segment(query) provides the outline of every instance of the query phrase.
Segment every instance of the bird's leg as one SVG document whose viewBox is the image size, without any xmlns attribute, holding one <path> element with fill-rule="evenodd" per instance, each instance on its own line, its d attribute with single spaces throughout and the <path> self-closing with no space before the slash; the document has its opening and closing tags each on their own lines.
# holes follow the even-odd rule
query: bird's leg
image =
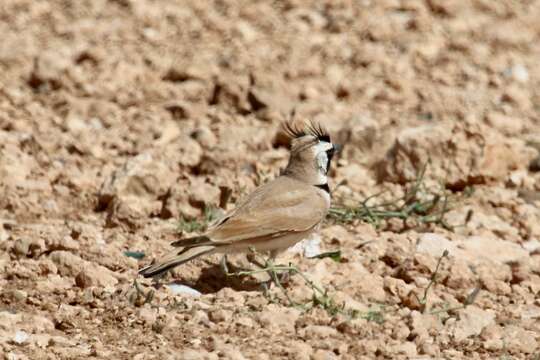
<svg viewBox="0 0 540 360">
<path fill-rule="evenodd" d="M 268 293 L 272 286 L 272 283 L 274 283 L 274 278 L 275 270 L 273 270 L 273 266 L 272 262 L 268 259 L 264 259 L 264 264 L 259 264 L 257 260 L 253 258 L 249 261 L 251 262 L 257 266 L 259 266 L 264 273 L 265 270 L 268 276 L 270 276 L 268 280 L 262 282 L 261 285 L 262 288 L 264 293 Z"/>
<path fill-rule="evenodd" d="M 288 284 L 291 278 L 290 273 L 290 271 L 286 271 L 279 274 L 279 280 L 281 284 L 286 285 Z"/>
<path fill-rule="evenodd" d="M 289 271 L 277 270 L 276 271 L 276 267 L 281 267 L 274 264 L 277 252 L 272 251 L 269 258 L 265 260 L 265 267 L 270 278 L 269 282 L 274 283 L 283 290 L 282 284 L 289 281 Z"/>
<path fill-rule="evenodd" d="M 223 273 L 227 276 L 229 276 L 230 275 L 227 263 L 227 256 L 228 255 L 224 254 L 221 259 L 220 263 L 220 267 Z"/>
<path fill-rule="evenodd" d="M 287 284 L 290 280 L 290 271 L 283 271 L 285 272 L 281 272 L 277 278 L 280 284 Z M 273 264 L 276 258 L 280 251 L 274 250 L 270 252 L 270 260 L 272 264 Z"/>
<path fill-rule="evenodd" d="M 283 280 L 288 281 L 288 271 L 283 269 L 282 270 L 283 266 L 277 265 L 274 262 L 276 257 L 279 252 L 275 251 L 270 251 L 270 256 L 266 258 L 260 255 L 254 248 L 250 248 L 250 252 L 246 255 L 249 262 L 259 267 L 260 271 L 268 273 L 269 279 L 261 283 L 263 290 L 266 294 L 270 289 L 273 282 L 279 288 L 284 291 L 282 284 Z M 257 269 L 253 272 L 259 272 Z"/>
<path fill-rule="evenodd" d="M 169 272 L 170 271 L 166 271 L 153 276 L 152 277 L 152 285 L 156 290 L 161 288 L 163 285 L 162 280 L 166 277 Z"/>
<path fill-rule="evenodd" d="M 282 281 L 285 277 L 288 282 L 290 270 L 286 270 L 280 269 L 282 271 L 286 271 L 278 274 L 276 270 L 276 266 L 274 263 L 276 253 L 272 251 L 270 258 L 265 261 L 265 267 L 270 277 L 270 280 L 262 285 L 266 293 L 268 292 L 269 286 L 273 283 L 282 291 L 291 306 L 298 306 L 298 304 L 291 298 L 286 289 L 282 286 Z M 278 265 L 277 267 L 284 268 Z"/>
<path fill-rule="evenodd" d="M 137 280 L 138 279 L 134 279 L 133 286 L 135 290 L 135 291 L 130 294 L 128 298 L 130 302 L 139 306 L 146 304 L 151 302 L 154 296 L 154 291 L 153 289 L 149 289 L 146 293 L 144 291 L 140 286 Z"/>
<path fill-rule="evenodd" d="M 257 258 L 257 256 L 258 254 L 260 258 L 261 257 L 254 249 L 250 249 L 251 251 L 246 254 L 246 258 L 248 261 L 248 262 L 257 266 L 262 269 L 266 268 L 266 260 L 264 264 L 260 262 Z"/>
</svg>

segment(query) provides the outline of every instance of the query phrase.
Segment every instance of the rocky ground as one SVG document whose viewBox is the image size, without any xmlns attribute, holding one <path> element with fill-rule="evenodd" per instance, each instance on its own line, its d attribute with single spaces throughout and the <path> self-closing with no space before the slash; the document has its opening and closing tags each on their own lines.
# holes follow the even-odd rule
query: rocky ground
<svg viewBox="0 0 540 360">
<path fill-rule="evenodd" d="M 122 0 L 47 1 L 15 0 L 0 2 L 0 351 L 6 359 L 447 359 L 538 359 L 540 344 L 540 24 L 540 1 L 440 0 L 289 1 L 261 2 Z M 299 251 L 286 253 L 279 261 L 293 263 L 326 294 L 317 293 L 296 273 L 287 284 L 286 294 L 305 308 L 291 306 L 278 287 L 264 295 L 255 277 L 225 277 L 219 270 L 217 257 L 204 258 L 174 270 L 156 290 L 148 280 L 137 279 L 137 269 L 166 251 L 178 232 L 199 232 L 220 205 L 226 210 L 257 185 L 276 175 L 287 161 L 287 144 L 278 128 L 294 108 L 298 119 L 319 120 L 344 147 L 331 174 L 334 203 L 351 206 L 385 189 L 389 191 L 369 201 L 373 206 L 403 195 L 428 162 L 419 197 L 433 202 L 439 211 L 429 219 L 415 213 L 405 220 L 328 219 L 320 236 L 321 252 L 341 250 L 340 258 L 310 259 Z M 315 238 L 308 250 L 318 252 Z M 243 265 L 241 256 L 231 262 Z"/>
</svg>

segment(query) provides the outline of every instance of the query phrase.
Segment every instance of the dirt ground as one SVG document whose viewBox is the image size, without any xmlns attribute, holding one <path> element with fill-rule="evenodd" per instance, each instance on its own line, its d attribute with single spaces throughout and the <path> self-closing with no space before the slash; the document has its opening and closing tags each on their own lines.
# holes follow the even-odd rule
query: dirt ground
<svg viewBox="0 0 540 360">
<path fill-rule="evenodd" d="M 33 0 L 0 1 L 0 354 L 9 359 L 540 359 L 540 1 L 444 0 L 281 1 Z M 333 203 L 351 205 L 385 189 L 389 192 L 371 201 L 403 194 L 427 162 L 425 183 L 459 200 L 443 213 L 445 222 L 404 224 L 395 218 L 381 225 L 359 220 L 345 223 L 327 220 L 320 235 L 320 251 L 341 250 L 341 259 L 313 259 L 291 250 L 278 260 L 295 263 L 309 279 L 328 292 L 313 304 L 313 289 L 296 273 L 286 285 L 288 296 L 311 310 L 292 306 L 276 286 L 266 295 L 255 277 L 227 277 L 219 271 L 219 257 L 202 258 L 172 271 L 155 290 L 150 281 L 138 278 L 139 294 L 134 284 L 138 269 L 166 251 L 179 230 L 197 232 L 205 217 L 231 193 L 227 209 L 259 184 L 277 175 L 286 163 L 288 151 L 279 127 L 294 108 L 298 119 L 319 120 L 344 147 L 332 169 Z M 242 265 L 246 260 L 239 256 L 230 261 Z M 177 284 L 191 287 L 191 294 Z"/>
</svg>

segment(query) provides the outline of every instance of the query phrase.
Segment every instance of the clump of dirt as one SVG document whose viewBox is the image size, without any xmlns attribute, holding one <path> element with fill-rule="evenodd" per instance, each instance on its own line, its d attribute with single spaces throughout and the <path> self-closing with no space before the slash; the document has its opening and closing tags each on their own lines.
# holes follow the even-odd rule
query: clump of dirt
<svg viewBox="0 0 540 360">
<path fill-rule="evenodd" d="M 81 2 L 15 0 L 0 4 L 0 335 L 0 352 L 8 359 L 73 358 L 299 359 L 532 358 L 540 346 L 540 141 L 539 102 L 540 5 L 536 2 L 457 1 L 263 2 L 104 0 Z M 258 276 L 224 276 L 217 257 L 202 258 L 172 271 L 159 287 L 137 277 L 137 270 L 168 249 L 170 243 L 182 233 L 198 232 L 258 185 L 277 175 L 287 162 L 287 147 L 278 126 L 294 111 L 296 118 L 320 121 L 344 147 L 331 173 L 334 203 L 357 205 L 373 194 L 369 207 L 402 197 L 426 165 L 425 184 L 461 200 L 444 209 L 444 221 L 427 221 L 421 227 L 386 212 L 385 227 L 353 217 L 345 221 L 328 220 L 315 243 L 278 259 L 304 273 L 292 273 L 284 294 L 278 287 L 263 293 Z M 417 217 L 433 215 L 423 201 L 436 201 L 419 197 L 413 210 Z M 245 266 L 245 257 L 230 258 L 233 265 Z M 324 253 L 313 259 L 301 255 L 312 251 Z"/>
</svg>

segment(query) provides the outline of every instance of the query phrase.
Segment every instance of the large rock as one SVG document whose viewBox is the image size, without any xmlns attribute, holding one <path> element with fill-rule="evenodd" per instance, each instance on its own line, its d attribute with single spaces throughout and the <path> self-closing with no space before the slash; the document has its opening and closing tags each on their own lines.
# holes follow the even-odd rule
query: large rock
<svg viewBox="0 0 540 360">
<path fill-rule="evenodd" d="M 529 253 L 518 244 L 496 238 L 476 236 L 472 236 L 464 240 L 459 246 L 468 258 L 477 259 L 487 259 L 501 263 L 507 263 L 524 261 L 529 258 Z"/>
<path fill-rule="evenodd" d="M 198 142 L 187 136 L 178 138 L 173 143 L 162 148 L 140 154 L 129 159 L 108 178 L 103 184 L 98 195 L 98 209 L 109 211 L 110 220 L 118 220 L 132 224 L 136 223 L 138 219 L 154 215 L 161 215 L 164 206 L 171 196 L 177 196 L 186 197 L 184 189 L 174 190 L 177 185 L 181 167 L 194 167 L 201 161 L 202 149 Z"/>
<path fill-rule="evenodd" d="M 428 254 L 437 258 L 441 256 L 445 250 L 448 250 L 449 255 L 453 257 L 459 258 L 469 263 L 476 263 L 488 261 L 496 262 L 501 264 L 525 261 L 529 258 L 529 253 L 518 244 L 493 237 L 481 236 L 474 236 L 458 239 L 451 241 L 442 235 L 431 233 L 426 233 L 421 235 L 417 244 L 417 251 Z"/>
<path fill-rule="evenodd" d="M 147 214 L 160 208 L 160 204 L 158 197 L 165 194 L 172 185 L 176 176 L 168 166 L 153 154 L 149 153 L 143 153 L 128 160 L 122 167 L 118 169 L 105 181 L 100 190 L 99 196 L 100 206 L 105 207 L 110 205 L 113 199 L 117 207 L 122 207 L 118 203 L 123 204 L 130 210 L 136 213 Z"/>
<path fill-rule="evenodd" d="M 69 67 L 73 66 L 73 62 L 72 58 L 74 51 L 68 47 L 58 48 L 54 47 L 53 49 L 42 52 L 39 56 L 34 59 L 34 65 L 31 73 L 28 79 L 28 84 L 34 89 L 43 91 L 56 90 L 63 86 L 63 83 L 66 78 L 66 73 Z"/>
<path fill-rule="evenodd" d="M 481 333 L 482 345 L 487 351 L 499 351 L 504 349 L 505 352 L 518 355 L 531 354 L 536 352 L 538 348 L 537 334 L 534 332 L 515 325 L 510 325 L 510 324 L 503 326 L 493 324 L 486 327 Z M 530 358 L 526 356 L 522 358 Z"/>
<path fill-rule="evenodd" d="M 10 136 L 6 133 L 0 131 L 0 185 L 4 184 L 10 188 L 43 189 L 49 189 L 49 183 L 33 179 L 31 175 L 32 170 L 39 166 L 35 158 L 27 154 L 21 150 L 21 146 L 19 142 L 21 142 L 30 137 L 30 134 L 22 134 L 18 137 Z"/>
<path fill-rule="evenodd" d="M 532 149 L 528 148 L 521 139 L 506 138 L 494 132 L 490 132 L 483 126 L 443 122 L 404 129 L 398 134 L 392 147 L 384 160 L 379 163 L 379 180 L 403 183 L 414 180 L 425 165 L 430 162 L 427 176 L 444 180 L 448 186 L 459 189 L 472 184 L 485 183 L 492 180 L 504 180 L 511 170 L 524 169 L 534 155 Z"/>
<path fill-rule="evenodd" d="M 111 177 L 104 182 L 100 192 L 100 196 L 118 196 L 120 197 L 132 195 L 139 197 L 164 193 L 172 184 L 174 180 L 174 174 L 172 170 L 157 154 L 150 152 L 146 152 L 131 158 L 121 167 L 114 172 Z"/>
<path fill-rule="evenodd" d="M 104 287 L 117 285 L 118 281 L 113 272 L 103 266 L 85 260 L 67 251 L 55 251 L 50 254 L 50 259 L 55 263 L 58 268 L 59 273 L 63 276 L 70 276 L 74 277 L 77 285 L 82 288 L 92 286 L 97 286 Z"/>
<path fill-rule="evenodd" d="M 439 332 L 442 329 L 443 325 L 439 317 L 435 315 L 427 313 L 423 313 L 413 310 L 410 315 L 410 324 L 411 334 L 416 338 L 418 343 L 424 342 L 430 339 L 430 334 Z"/>
<path fill-rule="evenodd" d="M 469 306 L 460 312 L 459 319 L 456 323 L 452 331 L 453 336 L 456 342 L 459 342 L 471 336 L 479 335 L 485 327 L 494 323 L 495 319 L 495 314 L 491 311 L 481 309 L 475 306 Z"/>
<path fill-rule="evenodd" d="M 425 253 L 437 258 L 443 255 L 444 251 L 448 251 L 450 255 L 456 254 L 457 249 L 457 244 L 451 241 L 442 235 L 434 233 L 425 233 L 420 236 L 417 245 L 417 252 Z"/>
<path fill-rule="evenodd" d="M 260 325 L 266 328 L 272 328 L 276 331 L 290 333 L 295 331 L 296 321 L 300 314 L 298 310 L 291 308 L 284 308 L 277 306 L 273 304 L 270 304 L 265 311 L 258 314 L 257 319 Z"/>
<path fill-rule="evenodd" d="M 537 352 L 538 346 L 538 341 L 535 339 L 538 338 L 538 334 L 532 331 L 526 330 L 524 328 L 514 325 L 509 325 L 504 328 L 503 333 L 503 337 L 504 343 L 509 351 L 516 354 L 533 354 Z"/>
</svg>

